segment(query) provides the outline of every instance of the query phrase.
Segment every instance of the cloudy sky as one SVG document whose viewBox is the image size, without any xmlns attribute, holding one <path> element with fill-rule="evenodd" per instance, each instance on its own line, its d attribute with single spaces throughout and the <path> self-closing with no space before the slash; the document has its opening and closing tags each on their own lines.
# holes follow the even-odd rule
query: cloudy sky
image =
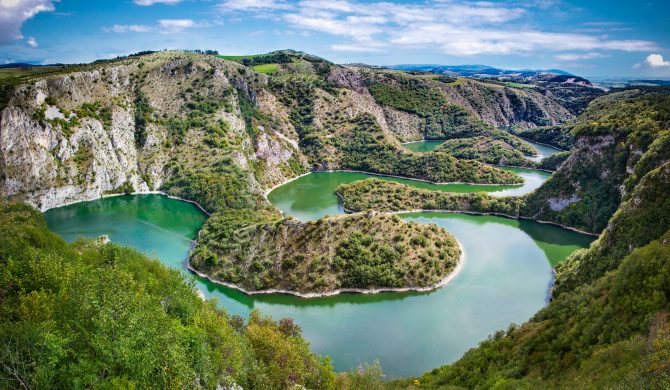
<svg viewBox="0 0 670 390">
<path fill-rule="evenodd" d="M 17 62 L 45 63 L 64 62 L 85 62 L 146 50 L 199 48 L 217 50 L 223 54 L 239 55 L 289 48 L 316 54 L 339 63 L 361 62 L 382 65 L 416 63 L 445 64 L 484 64 L 508 68 L 560 68 L 585 76 L 619 76 L 670 77 L 670 0 L 617 1 L 613 0 L 573 1 L 564 0 L 491 1 L 435 0 L 422 1 L 314 0 L 293 1 L 281 0 L 0 0 L 0 63 Z"/>
</svg>

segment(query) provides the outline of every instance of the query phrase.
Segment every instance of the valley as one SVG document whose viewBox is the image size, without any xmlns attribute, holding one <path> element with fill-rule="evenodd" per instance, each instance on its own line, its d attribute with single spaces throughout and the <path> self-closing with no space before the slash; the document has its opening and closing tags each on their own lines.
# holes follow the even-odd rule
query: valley
<svg viewBox="0 0 670 390">
<path fill-rule="evenodd" d="M 306 53 L 288 50 L 250 56 L 225 56 L 185 51 L 150 52 L 68 68 L 51 67 L 17 76 L 3 90 L 0 125 L 1 215 L 9 229 L 0 235 L 3 284 L 0 306 L 9 319 L 0 332 L 3 342 L 29 349 L 34 341 L 13 341 L 21 325 L 32 329 L 26 334 L 40 341 L 71 319 L 51 313 L 54 301 L 78 316 L 78 305 L 93 313 L 120 313 L 116 298 L 130 311 L 109 322 L 129 331 L 140 321 L 167 322 L 181 331 L 162 334 L 158 324 L 150 337 L 180 336 L 180 347 L 197 337 L 199 347 L 181 354 L 191 358 L 169 383 L 186 378 L 196 369 L 201 387 L 285 388 L 306 383 L 308 388 L 336 388 L 366 372 L 360 364 L 377 360 L 387 376 L 383 388 L 496 387 L 568 387 L 587 378 L 597 385 L 662 381 L 667 345 L 667 251 L 670 99 L 667 88 L 641 87 L 602 93 L 566 77 L 507 82 L 418 71 L 336 64 Z M 59 337 L 67 351 L 83 350 L 121 378 L 127 368 L 114 366 L 94 340 L 116 340 L 103 325 L 95 324 L 86 343 Z M 61 379 L 77 358 L 76 354 L 53 355 L 41 363 Z M 79 289 L 83 296 L 101 295 L 99 305 L 76 304 Z M 594 367 L 614 365 L 618 373 L 608 379 Z M 144 298 L 136 308 L 119 285 Z M 116 282 L 98 286 L 92 281 L 113 274 Z M 134 374 L 138 383 L 149 384 L 154 374 Z M 53 258 L 67 273 L 49 272 Z M 621 362 L 608 362 L 609 352 L 626 356 Z M 45 288 L 31 275 L 47 275 Z M 47 377 L 30 376 L 36 385 Z M 94 239 L 106 234 L 112 243 Z"/>
</svg>

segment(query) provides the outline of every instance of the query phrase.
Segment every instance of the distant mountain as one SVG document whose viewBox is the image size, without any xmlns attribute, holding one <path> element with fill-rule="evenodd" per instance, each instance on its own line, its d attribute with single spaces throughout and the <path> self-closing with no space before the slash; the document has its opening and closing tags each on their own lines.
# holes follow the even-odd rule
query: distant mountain
<svg viewBox="0 0 670 390">
<path fill-rule="evenodd" d="M 559 69 L 548 69 L 544 70 L 530 69 L 511 70 L 498 68 L 480 64 L 454 65 L 416 64 L 402 64 L 398 65 L 388 66 L 388 68 L 397 70 L 429 72 L 449 76 L 458 76 L 480 78 L 495 79 L 501 81 L 522 81 L 526 82 L 545 81 L 562 83 L 566 82 L 571 83 L 576 83 L 585 86 L 591 86 L 590 81 Z M 556 78 L 556 76 L 563 76 L 563 78 Z"/>
<path fill-rule="evenodd" d="M 10 68 L 29 67 L 38 66 L 38 65 L 27 63 L 9 63 L 5 64 L 0 64 L 0 69 Z"/>
</svg>

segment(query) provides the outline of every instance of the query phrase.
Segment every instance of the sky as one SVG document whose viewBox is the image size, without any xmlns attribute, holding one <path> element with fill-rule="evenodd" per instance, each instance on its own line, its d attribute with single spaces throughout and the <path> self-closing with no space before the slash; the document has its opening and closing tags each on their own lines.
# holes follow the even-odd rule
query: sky
<svg viewBox="0 0 670 390">
<path fill-rule="evenodd" d="M 315 54 L 337 63 L 365 63 L 375 65 L 413 64 L 440 64 L 444 65 L 481 64 L 511 69 L 563 69 L 582 76 L 670 77 L 670 0 L 615 1 L 611 0 L 576 1 L 558 0 L 497 1 L 431 0 L 301 0 L 0 0 L 0 63 L 27 62 L 39 64 L 88 62 L 148 50 L 177 49 L 212 49 L 228 55 L 253 54 L 288 48 Z"/>
</svg>

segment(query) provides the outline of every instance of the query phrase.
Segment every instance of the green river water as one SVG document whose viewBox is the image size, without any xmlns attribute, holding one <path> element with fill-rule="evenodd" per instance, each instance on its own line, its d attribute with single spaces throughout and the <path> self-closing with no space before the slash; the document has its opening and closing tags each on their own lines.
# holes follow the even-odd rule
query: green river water
<svg viewBox="0 0 670 390">
<path fill-rule="evenodd" d="M 229 313 L 247 316 L 253 308 L 276 318 L 293 317 L 303 329 L 303 334 L 317 353 L 331 356 L 336 370 L 346 370 L 361 362 L 379 359 L 389 377 L 416 375 L 457 359 L 466 351 L 497 330 L 507 328 L 510 323 L 522 323 L 546 304 L 552 277 L 551 266 L 575 250 L 588 245 L 593 238 L 554 226 L 490 216 L 477 216 L 452 213 L 417 213 L 402 215 L 409 220 L 437 224 L 452 232 L 464 248 L 465 258 L 461 271 L 448 285 L 430 293 L 384 293 L 371 295 L 349 294 L 313 299 L 302 299 L 285 295 L 249 296 L 196 277 L 196 286 L 207 298 L 216 298 Z M 114 242 L 134 247 L 158 258 L 166 264 L 183 270 L 187 256 L 199 229 L 206 217 L 192 204 L 157 195 L 135 195 L 113 197 L 61 207 L 44 212 L 49 227 L 70 242 L 78 236 L 95 237 L 105 233 Z M 335 173 L 310 174 L 276 189 L 269 195 L 269 199 L 284 212 L 306 220 L 340 212 L 333 190 L 338 184 L 359 179 L 367 175 Z M 444 188 L 454 191 L 493 190 L 499 188 L 459 185 Z M 414 182 L 418 186 L 431 186 L 427 183 Z M 507 190 L 520 191 L 518 186 Z"/>
</svg>

